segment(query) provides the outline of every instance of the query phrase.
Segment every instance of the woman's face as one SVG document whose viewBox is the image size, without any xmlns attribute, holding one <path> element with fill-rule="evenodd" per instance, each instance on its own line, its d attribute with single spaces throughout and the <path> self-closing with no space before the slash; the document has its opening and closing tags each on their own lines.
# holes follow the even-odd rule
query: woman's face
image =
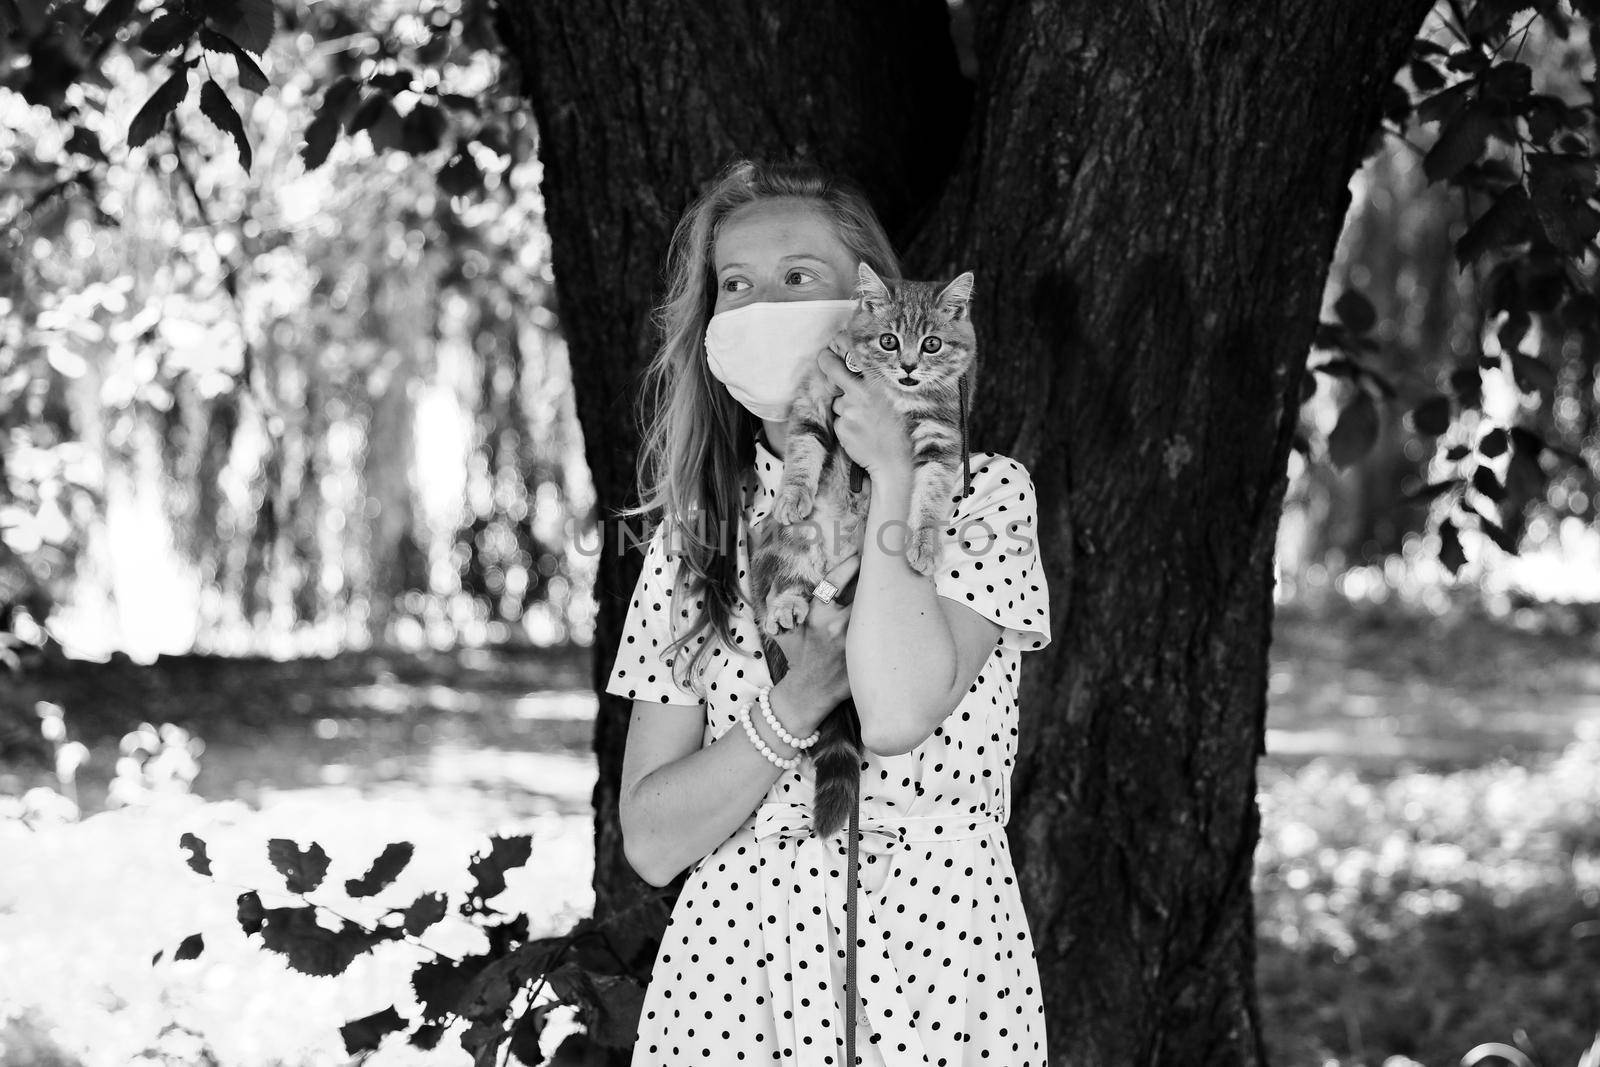
<svg viewBox="0 0 1600 1067">
<path fill-rule="evenodd" d="M 851 298 L 856 283 L 857 259 L 840 240 L 825 215 L 810 202 L 793 197 L 757 201 L 738 208 L 726 217 L 712 252 L 717 291 L 713 314 L 758 302 L 798 301 Z"/>
</svg>

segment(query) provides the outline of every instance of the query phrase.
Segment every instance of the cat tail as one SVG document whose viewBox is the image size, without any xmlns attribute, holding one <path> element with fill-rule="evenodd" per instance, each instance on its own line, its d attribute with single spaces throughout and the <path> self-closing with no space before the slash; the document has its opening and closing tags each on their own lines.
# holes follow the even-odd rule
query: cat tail
<svg viewBox="0 0 1600 1067">
<path fill-rule="evenodd" d="M 846 826 L 852 809 L 859 803 L 861 762 L 863 754 L 858 715 L 852 698 L 846 698 L 820 723 L 818 740 L 811 750 L 815 773 L 815 783 L 812 822 L 814 835 L 825 837 Z"/>
</svg>

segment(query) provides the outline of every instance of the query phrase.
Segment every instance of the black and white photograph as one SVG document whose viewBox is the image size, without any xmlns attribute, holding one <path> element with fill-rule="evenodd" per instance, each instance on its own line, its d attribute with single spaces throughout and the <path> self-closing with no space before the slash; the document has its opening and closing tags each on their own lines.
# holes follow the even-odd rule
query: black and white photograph
<svg viewBox="0 0 1600 1067">
<path fill-rule="evenodd" d="M 0 0 L 0 1067 L 1600 1067 L 1600 0 L 1057 0 Z"/>
</svg>

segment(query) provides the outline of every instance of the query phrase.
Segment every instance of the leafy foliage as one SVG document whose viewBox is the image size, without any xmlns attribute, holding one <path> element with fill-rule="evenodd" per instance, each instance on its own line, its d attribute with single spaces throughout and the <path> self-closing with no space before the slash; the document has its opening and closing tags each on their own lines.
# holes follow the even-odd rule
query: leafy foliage
<svg viewBox="0 0 1600 1067">
<path fill-rule="evenodd" d="M 1565 41 L 1574 15 L 1555 2 L 1518 6 L 1484 0 L 1478 3 L 1440 5 L 1418 38 L 1385 106 L 1385 133 L 1410 147 L 1409 130 L 1432 130 L 1432 144 L 1419 151 L 1425 181 L 1456 188 L 1469 208 L 1469 217 L 1453 248 L 1462 272 L 1488 271 L 1481 287 L 1481 326 L 1502 354 L 1479 348 L 1435 385 L 1398 384 L 1371 364 L 1370 357 L 1390 349 L 1371 299 L 1347 287 L 1332 304 L 1333 318 L 1318 325 L 1312 353 L 1335 352 L 1336 357 L 1311 364 L 1299 397 L 1304 404 L 1316 394 L 1319 377 L 1347 391 L 1327 441 L 1327 459 L 1341 472 L 1360 464 L 1380 441 L 1386 420 L 1409 411 L 1411 431 L 1432 441 L 1434 462 L 1409 501 L 1434 502 L 1439 558 L 1453 574 L 1467 562 L 1460 531 L 1474 528 L 1507 553 L 1517 553 L 1531 512 L 1555 507 L 1548 491 L 1560 478 L 1558 464 L 1566 464 L 1593 488 L 1594 470 L 1578 449 L 1554 438 L 1555 410 L 1558 401 L 1592 413 L 1596 405 L 1593 352 L 1600 343 L 1600 308 L 1588 263 L 1600 230 L 1600 170 L 1596 166 L 1595 82 L 1566 74 L 1575 61 L 1539 66 L 1523 59 L 1524 47 L 1537 28 L 1547 52 Z M 1501 371 L 1544 412 L 1514 426 L 1495 426 L 1483 410 L 1483 372 Z M 1579 374 L 1567 384 L 1546 353 L 1579 354 Z M 1518 436 L 1506 469 L 1489 462 L 1505 452 L 1508 432 Z M 1520 347 L 1536 330 L 1546 341 L 1537 355 Z M 1294 446 L 1310 458 L 1311 442 L 1302 430 Z M 1406 405 L 1391 413 L 1389 404 L 1404 394 Z M 1587 19 L 1593 13 L 1579 3 L 1575 15 Z"/>
<path fill-rule="evenodd" d="M 1291 771 L 1268 770 L 1260 798 L 1264 834 L 1256 856 L 1259 980 L 1273 1062 L 1384 1063 L 1389 1056 L 1445 1067 L 1475 1046 L 1525 1027 L 1539 1039 L 1540 1063 L 1574 1064 L 1600 1028 L 1595 1004 L 1578 993 L 1592 986 L 1600 954 L 1600 780 L 1592 771 L 1600 757 L 1600 735 L 1591 734 L 1531 769 L 1502 763 L 1451 773 L 1411 770 L 1390 778 L 1371 778 L 1318 760 Z"/>
<path fill-rule="evenodd" d="M 131 0 L 0 5 L 0 94 L 37 105 L 25 127 L 0 133 L 0 151 L 13 161 L 0 200 L 0 433 L 10 454 L 0 465 L 0 634 L 23 620 L 27 644 L 48 645 L 47 623 L 94 528 L 105 522 L 104 486 L 113 476 L 156 467 L 179 561 L 224 597 L 207 604 L 201 630 L 326 626 L 361 603 L 373 637 L 393 641 L 392 622 L 447 619 L 474 642 L 507 640 L 542 602 L 559 623 L 580 589 L 564 533 L 550 544 L 527 518 L 585 489 L 565 458 L 578 451 L 575 413 L 538 397 L 554 371 L 543 347 L 527 352 L 529 326 L 558 353 L 538 197 L 513 187 L 533 181 L 531 121 L 502 67 L 486 4 L 428 3 L 405 11 L 277 8 L 267 0 L 208 0 L 143 9 Z M 459 515 L 420 514 L 410 435 L 418 389 L 438 380 L 435 351 L 458 345 L 484 394 L 458 398 L 472 441 Z M 337 190 L 339 228 L 293 225 L 310 186 Z M 303 133 L 324 175 L 309 182 L 292 161 Z M 426 337 L 428 318 L 460 320 L 460 337 Z M 173 219 L 142 219 L 125 204 L 169 203 Z M 366 167 L 373 153 L 403 153 L 412 167 Z M 128 152 L 116 150 L 129 113 Z"/>
<path fill-rule="evenodd" d="M 466 1023 L 460 1042 L 480 1067 L 493 1067 L 507 1048 L 528 1064 L 543 1061 L 538 1039 L 550 1010 L 561 1005 L 574 1006 L 593 1044 L 625 1050 L 633 1044 L 645 988 L 634 969 L 653 954 L 652 940 L 666 906 L 658 893 L 602 921 L 584 918 L 565 936 L 530 939 L 527 915 L 506 916 L 488 903 L 506 890 L 506 873 L 526 865 L 532 857 L 531 836 L 490 837 L 488 849 L 472 855 L 467 866 L 474 883 L 457 910 L 480 923 L 488 943 L 485 951 L 458 959 L 435 952 L 414 967 L 411 982 L 421 1010 L 419 1019 L 408 1020 L 393 1006 L 347 1023 L 340 1030 L 349 1055 L 374 1052 L 386 1036 L 403 1032 L 414 1047 L 431 1050 L 453 1023 Z M 418 938 L 448 913 L 448 895 L 426 892 L 406 907 L 390 907 L 374 926 L 352 921 L 324 901 L 306 896 L 323 888 L 330 860 L 323 847 L 273 838 L 268 844 L 268 857 L 300 903 L 267 909 L 255 889 L 239 894 L 237 916 L 241 930 L 302 973 L 321 976 L 341 975 L 355 960 L 387 943 L 401 941 L 427 948 Z M 414 854 L 411 842 L 395 842 L 386 847 L 361 878 L 344 881 L 350 898 L 373 897 L 390 886 Z M 212 877 L 204 842 L 190 832 L 179 839 L 197 873 Z M 174 958 L 196 958 L 204 948 L 198 933 L 183 940 Z"/>
</svg>

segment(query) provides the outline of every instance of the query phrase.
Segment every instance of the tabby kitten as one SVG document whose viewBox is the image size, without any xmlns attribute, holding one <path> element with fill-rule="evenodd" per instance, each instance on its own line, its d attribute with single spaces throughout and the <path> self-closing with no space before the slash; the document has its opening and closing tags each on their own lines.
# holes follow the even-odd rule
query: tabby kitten
<svg viewBox="0 0 1600 1067">
<path fill-rule="evenodd" d="M 864 262 L 859 268 L 846 365 L 888 393 L 913 445 L 913 485 L 908 515 L 912 529 L 904 551 L 908 564 L 931 579 L 938 561 L 941 531 L 948 525 L 954 509 L 956 485 L 967 477 L 965 415 L 975 356 L 975 336 L 969 313 L 974 277 L 969 270 L 950 282 L 897 280 L 885 282 Z M 806 378 L 789 414 L 782 484 L 752 562 L 753 591 L 762 631 L 771 636 L 801 625 L 809 612 L 811 592 L 829 569 L 860 548 L 871 489 L 863 478 L 858 489 L 851 488 L 852 461 L 834 436 L 832 403 L 836 390 L 820 369 Z M 825 837 L 844 824 L 859 798 L 859 773 L 863 752 L 855 706 L 847 698 L 821 723 L 819 741 L 810 749 L 816 772 L 813 832 Z"/>
</svg>

